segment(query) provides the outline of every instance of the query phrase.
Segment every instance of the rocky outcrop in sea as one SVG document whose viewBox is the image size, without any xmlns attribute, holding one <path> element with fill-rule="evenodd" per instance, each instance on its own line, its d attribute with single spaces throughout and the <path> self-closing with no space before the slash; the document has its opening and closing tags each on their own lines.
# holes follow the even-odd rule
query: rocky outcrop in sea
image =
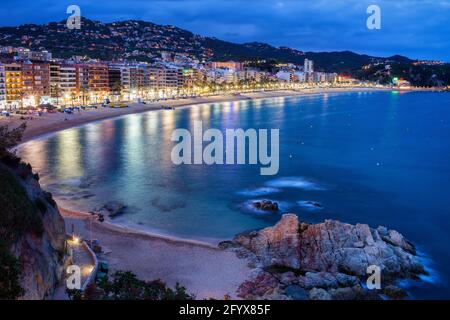
<svg viewBox="0 0 450 320">
<path fill-rule="evenodd" d="M 238 296 L 245 299 L 296 299 L 329 300 L 380 299 L 386 298 L 397 299 L 404 298 L 408 293 L 395 285 L 400 279 L 417 279 L 426 272 L 416 253 L 415 247 L 398 232 L 384 227 L 372 228 L 365 224 L 353 225 L 332 220 L 317 224 L 300 223 L 296 214 L 284 214 L 281 219 L 275 226 L 256 231 L 239 234 L 231 241 L 221 242 L 220 247 L 235 251 L 238 256 L 248 261 L 253 270 L 251 278 L 241 284 L 238 290 Z M 366 285 L 367 279 L 371 276 L 374 266 L 380 270 L 381 289 L 370 289 Z"/>
</svg>

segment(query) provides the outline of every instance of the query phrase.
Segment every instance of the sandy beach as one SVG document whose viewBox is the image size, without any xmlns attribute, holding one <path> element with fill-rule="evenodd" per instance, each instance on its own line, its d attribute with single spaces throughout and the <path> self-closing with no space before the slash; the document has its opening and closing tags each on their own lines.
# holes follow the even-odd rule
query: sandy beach
<svg viewBox="0 0 450 320">
<path fill-rule="evenodd" d="M 210 298 L 221 299 L 227 294 L 237 299 L 235 292 L 238 286 L 248 277 L 250 269 L 246 265 L 245 261 L 237 258 L 234 253 L 224 251 L 211 245 L 166 238 L 120 227 L 107 222 L 100 223 L 95 221 L 92 225 L 92 239 L 97 239 L 102 247 L 109 264 L 111 273 L 117 270 L 129 270 L 133 272 L 141 279 L 149 280 L 161 279 L 172 287 L 178 282 L 187 288 L 189 292 L 195 294 L 197 299 L 206 299 Z M 76 234 L 84 239 L 90 239 L 90 225 L 88 215 L 59 209 L 65 219 L 68 232 L 73 228 Z"/>
<path fill-rule="evenodd" d="M 41 116 L 24 116 L 31 119 L 22 120 L 19 115 L 13 115 L 9 117 L 0 117 L 0 125 L 7 124 L 13 128 L 27 121 L 27 129 L 24 135 L 23 143 L 39 136 L 78 126 L 92 122 L 108 119 L 129 114 L 159 110 L 163 107 L 172 107 L 176 108 L 208 103 L 214 103 L 252 99 L 259 99 L 275 97 L 300 96 L 305 95 L 329 93 L 390 90 L 378 88 L 317 88 L 317 89 L 291 90 L 267 91 L 244 93 L 239 95 L 227 94 L 208 96 L 203 96 L 194 98 L 171 100 L 167 100 L 144 104 L 140 103 L 129 103 L 129 108 L 102 108 L 90 110 L 85 110 L 71 114 L 55 113 L 44 114 Z"/>
<path fill-rule="evenodd" d="M 236 257 L 234 253 L 224 251 L 211 244 L 179 239 L 170 238 L 159 235 L 115 225 L 109 222 L 93 222 L 90 230 L 89 215 L 83 213 L 70 211 L 60 208 L 61 213 L 65 219 L 67 232 L 74 230 L 76 234 L 85 239 L 97 239 L 105 252 L 111 271 L 122 270 L 128 270 L 133 272 L 140 278 L 146 280 L 162 279 L 170 286 L 174 286 L 177 282 L 186 287 L 189 292 L 195 294 L 198 299 L 214 298 L 221 299 L 226 295 L 236 298 L 236 290 L 240 284 L 248 278 L 250 270 L 245 261 Z M 104 108 L 67 115 L 61 113 L 47 114 L 29 121 L 24 140 L 27 141 L 49 133 L 92 122 L 124 115 L 155 110 L 160 110 L 162 106 L 171 106 L 176 108 L 199 104 L 264 98 L 340 92 L 386 90 L 388 89 L 358 88 L 322 89 L 295 91 L 291 90 L 247 93 L 239 95 L 224 95 L 201 97 L 191 99 L 169 100 L 146 104 L 133 103 L 127 108 L 116 109 Z M 24 122 L 15 115 L 7 119 L 1 119 L 0 124 L 9 124 L 12 128 Z"/>
</svg>

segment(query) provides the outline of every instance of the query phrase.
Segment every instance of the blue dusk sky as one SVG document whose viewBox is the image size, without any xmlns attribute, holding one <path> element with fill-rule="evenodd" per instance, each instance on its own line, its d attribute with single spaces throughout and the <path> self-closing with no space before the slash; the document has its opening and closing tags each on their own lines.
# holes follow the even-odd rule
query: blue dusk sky
<svg viewBox="0 0 450 320">
<path fill-rule="evenodd" d="M 88 18 L 108 22 L 129 19 L 137 19 L 162 24 L 171 24 L 199 34 L 239 43 L 255 41 L 264 42 L 277 46 L 287 46 L 306 51 L 325 51 L 348 50 L 380 56 L 389 56 L 395 54 L 405 55 L 411 58 L 444 60 L 450 63 L 450 0 L 251 0 L 95 0 L 23 0 L 19 2 L 2 0 L 0 7 L 0 26 L 12 26 L 28 23 L 43 23 L 65 19 L 67 5 L 74 4 L 80 6 L 82 15 Z M 377 4 L 381 9 L 381 30 L 370 30 L 366 27 L 367 7 L 372 4 Z"/>
</svg>

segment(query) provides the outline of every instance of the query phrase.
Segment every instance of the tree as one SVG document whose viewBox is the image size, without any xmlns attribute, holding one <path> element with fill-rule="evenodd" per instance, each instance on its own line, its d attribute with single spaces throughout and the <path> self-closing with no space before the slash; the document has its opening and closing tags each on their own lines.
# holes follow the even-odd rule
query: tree
<svg viewBox="0 0 450 320">
<path fill-rule="evenodd" d="M 89 89 L 87 85 L 86 84 L 82 84 L 80 87 L 80 91 L 82 95 L 83 106 L 86 102 L 85 99 L 86 97 L 87 92 L 88 94 L 88 89 Z"/>
<path fill-rule="evenodd" d="M 114 95 L 118 95 L 120 98 L 123 88 L 123 87 L 120 81 L 115 81 L 112 85 L 111 90 L 112 88 L 112 94 Z"/>
<path fill-rule="evenodd" d="M 27 126 L 26 122 L 11 130 L 10 130 L 8 125 L 4 125 L 0 126 L 0 160 L 6 157 L 10 157 L 13 155 L 10 149 L 18 144 L 22 139 Z"/>
<path fill-rule="evenodd" d="M 59 99 L 61 92 L 59 84 L 54 84 L 52 85 L 51 86 L 51 95 L 56 98 L 56 105 L 59 105 Z"/>
<path fill-rule="evenodd" d="M 168 288 L 165 283 L 160 280 L 144 281 L 137 278 L 135 274 L 129 271 L 117 271 L 112 276 L 112 280 L 107 278 L 98 281 L 96 285 L 88 288 L 82 296 L 79 292 L 70 292 L 70 296 L 72 299 L 103 300 L 190 300 L 195 299 L 193 295 L 187 293 L 185 288 L 181 286 L 177 283 L 174 289 Z"/>
</svg>

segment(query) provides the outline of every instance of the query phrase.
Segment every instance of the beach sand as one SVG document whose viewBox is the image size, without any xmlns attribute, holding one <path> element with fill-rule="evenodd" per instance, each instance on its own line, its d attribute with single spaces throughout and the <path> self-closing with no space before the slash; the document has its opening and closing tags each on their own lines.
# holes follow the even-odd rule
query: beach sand
<svg viewBox="0 0 450 320">
<path fill-rule="evenodd" d="M 31 140 L 39 136 L 100 120 L 108 119 L 128 114 L 138 113 L 156 110 L 161 110 L 162 106 L 177 107 L 186 107 L 199 104 L 224 102 L 275 97 L 297 96 L 315 94 L 360 91 L 388 90 L 387 89 L 369 88 L 319 88 L 315 89 L 266 91 L 245 93 L 238 95 L 227 94 L 219 95 L 198 97 L 194 98 L 160 101 L 146 104 L 138 103 L 129 103 L 129 108 L 102 108 L 90 110 L 83 110 L 72 114 L 54 113 L 43 114 L 42 116 L 24 116 L 27 118 L 31 117 L 34 119 L 21 120 L 19 115 L 13 115 L 9 117 L 0 117 L 0 125 L 8 124 L 12 128 L 16 127 L 22 123 L 27 121 L 27 129 L 24 135 L 23 142 Z"/>
<path fill-rule="evenodd" d="M 223 299 L 226 294 L 236 299 L 236 289 L 249 275 L 250 270 L 247 266 L 245 260 L 237 258 L 234 253 L 222 250 L 211 245 L 166 238 L 124 228 L 105 222 L 101 223 L 96 221 L 89 223 L 89 215 L 66 210 L 59 208 L 66 222 L 66 231 L 71 232 L 74 227 L 75 234 L 85 239 L 89 240 L 91 236 L 90 225 L 92 225 L 92 239 L 97 239 L 103 250 L 110 267 L 110 273 L 118 270 L 131 271 L 137 275 L 139 279 L 148 280 L 161 279 L 173 288 L 177 282 L 187 288 L 188 292 L 195 294 L 196 299 L 206 299 L 210 298 Z"/>
</svg>

